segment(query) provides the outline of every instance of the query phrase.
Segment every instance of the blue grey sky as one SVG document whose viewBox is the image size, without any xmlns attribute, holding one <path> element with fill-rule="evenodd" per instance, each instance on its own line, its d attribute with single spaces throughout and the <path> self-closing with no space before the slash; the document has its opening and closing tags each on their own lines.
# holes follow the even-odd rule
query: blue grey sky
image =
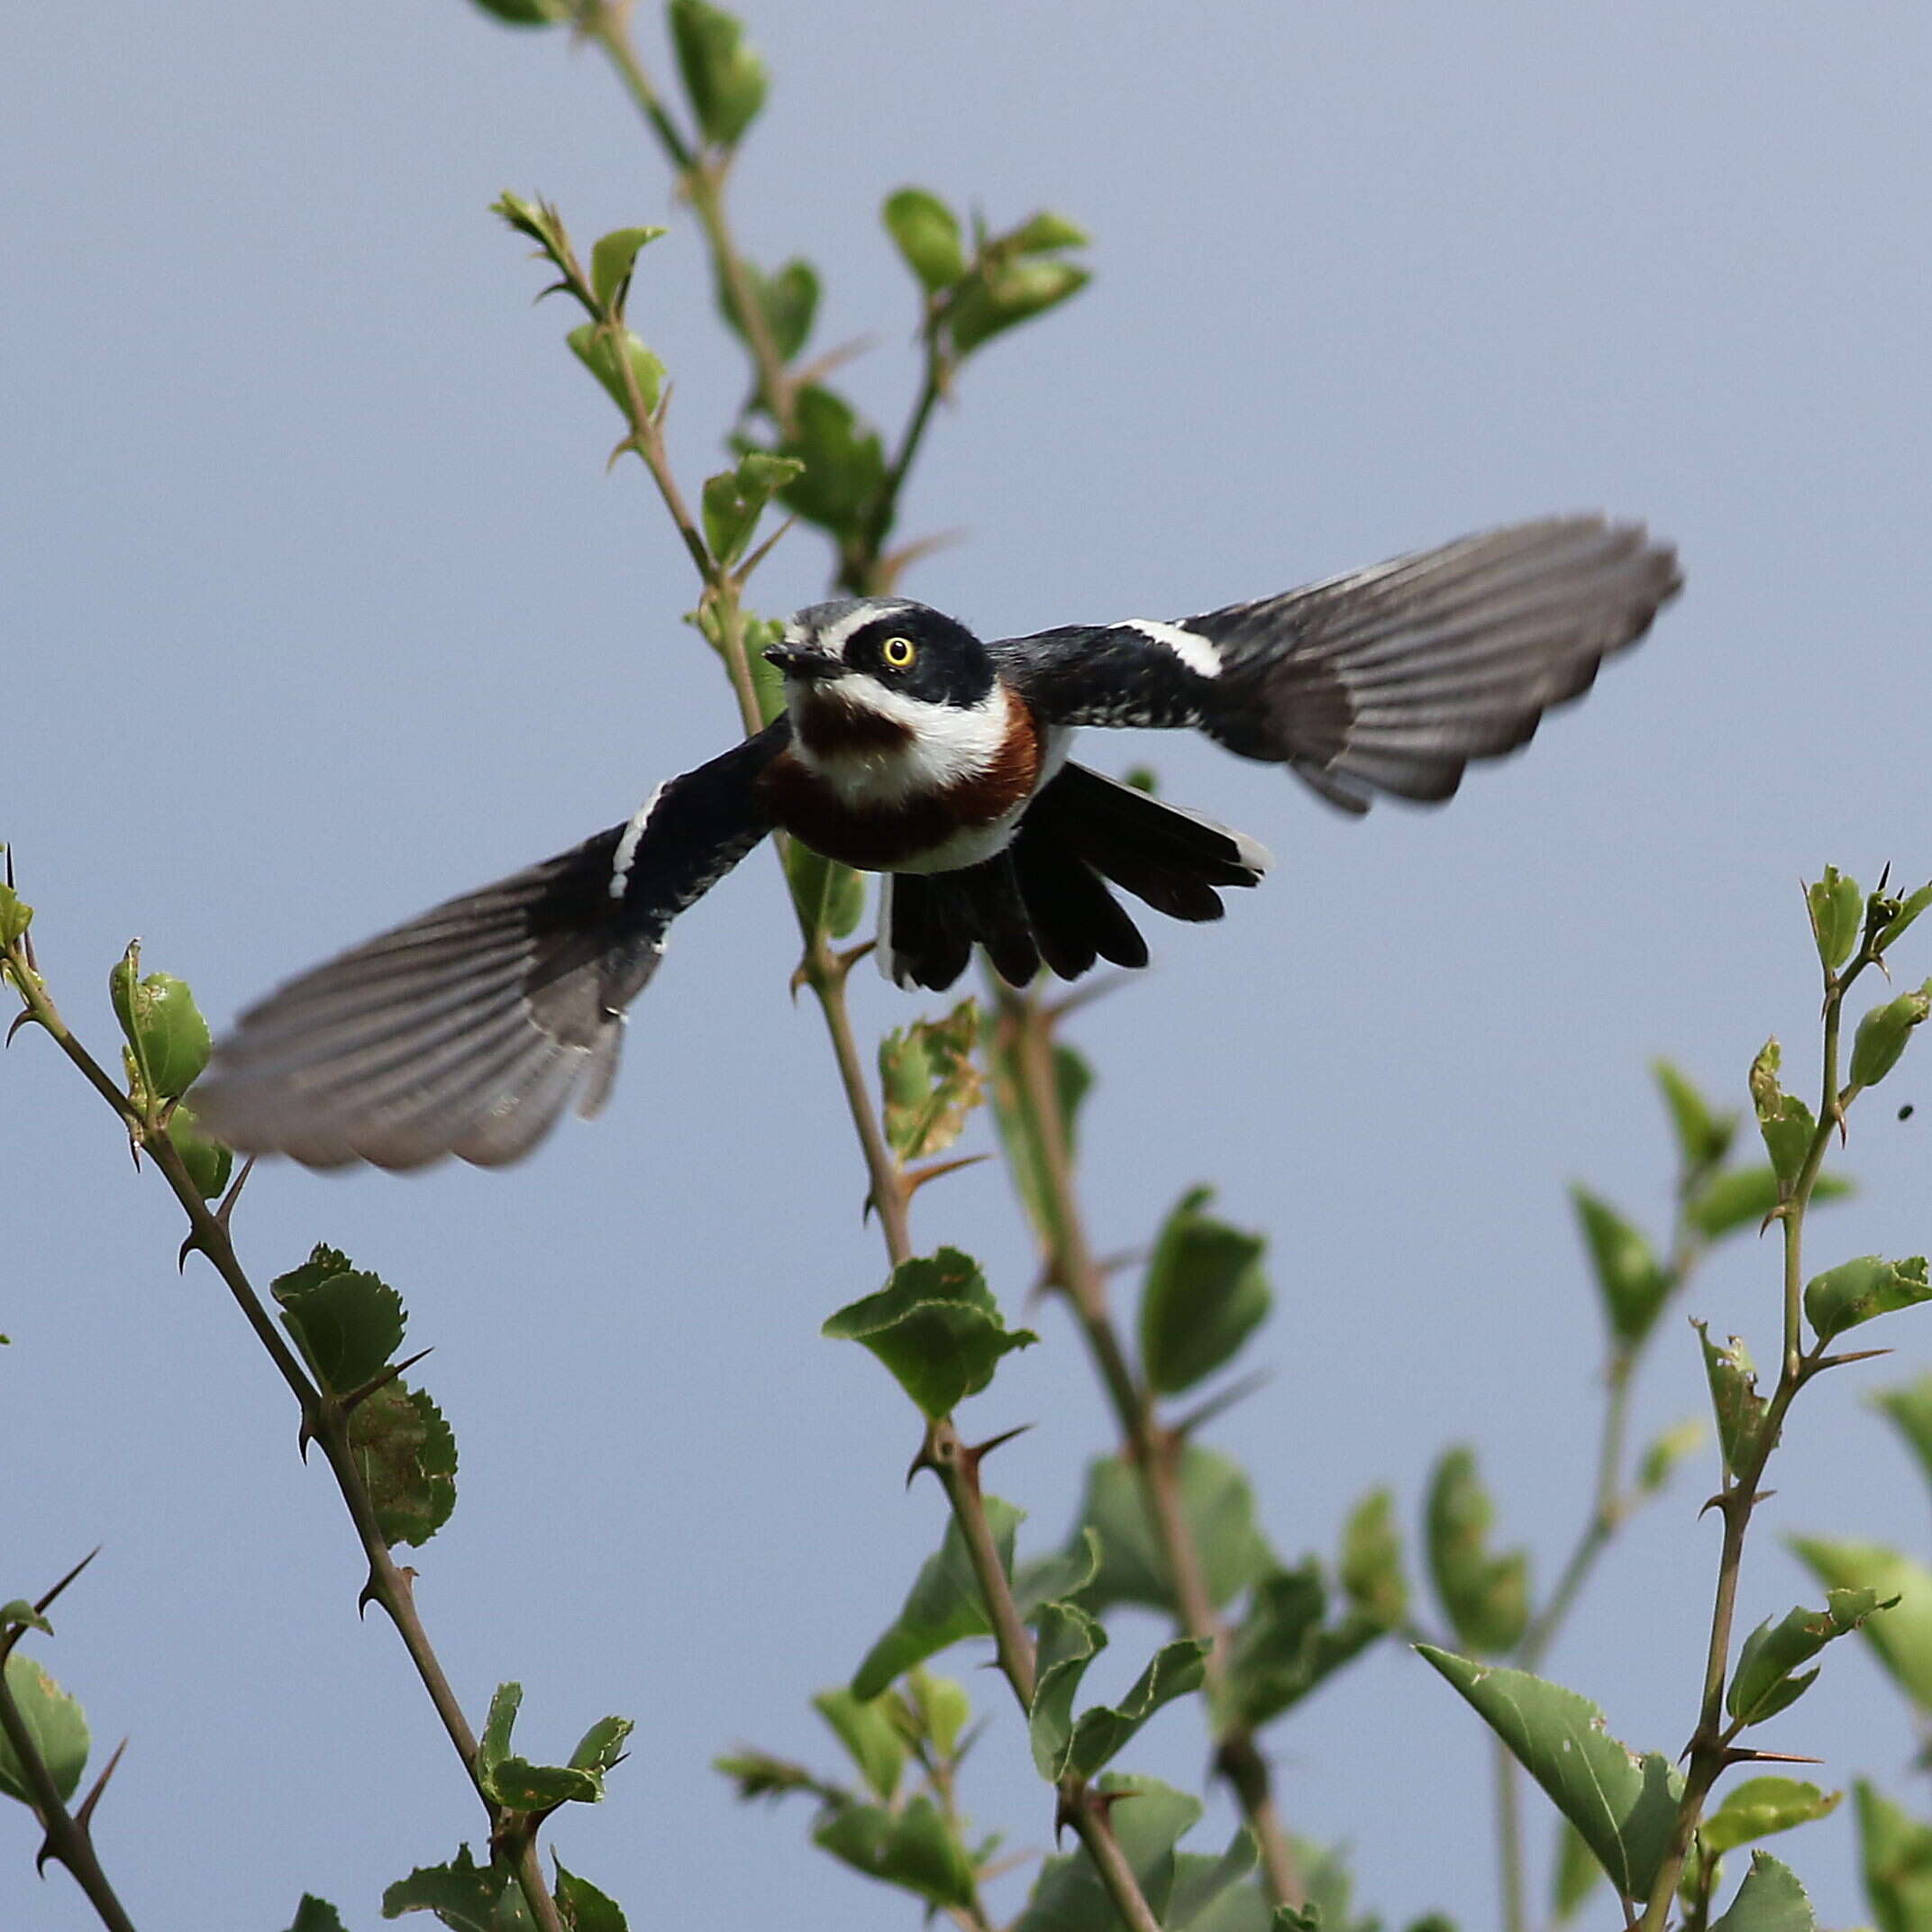
<svg viewBox="0 0 1932 1932">
<path fill-rule="evenodd" d="M 1479 1449 L 1545 1585 L 1584 1508 L 1599 1333 L 1563 1194 L 1583 1176 L 1654 1226 L 1666 1214 L 1667 1131 L 1645 1071 L 1666 1053 L 1734 1104 L 1766 1034 L 1812 1064 L 1814 973 L 1797 882 L 1835 862 L 1932 876 L 1932 800 L 1925 752 L 1932 19 L 1922 6 L 825 5 L 755 10 L 771 102 L 735 182 L 740 235 L 768 263 L 802 252 L 826 285 L 817 342 L 877 338 L 850 385 L 896 424 L 915 381 L 911 297 L 876 210 L 916 181 L 1006 224 L 1042 205 L 1095 236 L 1093 287 L 1062 314 L 987 348 L 938 424 L 906 505 L 907 533 L 959 530 L 906 588 L 992 634 L 1257 595 L 1547 509 L 1608 507 L 1681 545 L 1683 600 L 1581 705 L 1445 808 L 1347 823 L 1281 776 L 1193 744 L 1125 736 L 1087 751 L 1107 769 L 1152 759 L 1171 796 L 1240 825 L 1280 862 L 1218 928 L 1160 926 L 1153 971 L 1078 1022 L 1098 1071 L 1082 1168 L 1097 1241 L 1145 1241 L 1176 1195 L 1212 1180 L 1229 1217 L 1270 1235 L 1278 1311 L 1255 1348 L 1268 1390 L 1216 1442 L 1251 1466 L 1277 1547 L 1330 1550 L 1351 1500 L 1394 1484 L 1411 1524 L 1424 1476 L 1446 1442 Z M 564 348 L 533 267 L 487 210 L 505 187 L 557 201 L 580 238 L 638 221 L 673 232 L 644 258 L 632 298 L 675 381 L 672 452 L 689 486 L 718 466 L 743 376 L 708 304 L 699 236 L 601 61 L 560 36 L 513 33 L 459 4 L 25 10 L 10 23 L 0 171 L 11 270 L 0 283 L 0 834 L 14 844 L 56 994 L 97 1052 L 112 1044 L 105 978 L 128 936 L 223 1019 L 289 971 L 624 815 L 731 739 L 734 715 L 697 639 L 688 564 L 633 465 L 604 471 L 617 420 Z M 422 1608 L 467 1704 L 507 1676 L 526 1686 L 523 1734 L 538 1754 L 610 1709 L 641 1721 L 602 1810 L 569 1818 L 557 1841 L 574 1866 L 655 1926 L 903 1927 L 907 1900 L 865 1885 L 805 1845 L 805 1811 L 739 1809 L 706 1766 L 743 1740 L 830 1764 L 807 1700 L 867 1647 L 938 1539 L 937 1491 L 900 1481 L 917 1433 L 884 1373 L 817 1336 L 831 1308 L 878 1284 L 877 1240 L 820 1028 L 790 1004 L 793 934 L 773 866 L 755 857 L 681 924 L 635 1016 L 616 1097 L 526 1164 L 495 1175 L 264 1171 L 237 1223 L 264 1282 L 318 1238 L 403 1290 L 464 1460 L 453 1522 L 420 1557 Z M 275 1927 L 305 1888 L 369 1927 L 384 1882 L 476 1842 L 480 1818 L 396 1645 L 352 1607 L 360 1577 L 341 1505 L 211 1272 L 176 1277 L 177 1212 L 41 1038 L 5 1057 L 3 1595 L 32 1593 L 97 1544 L 42 1649 L 102 1738 L 133 1737 L 98 1836 L 142 1926 Z M 1422 1664 L 1390 1646 L 1269 1735 L 1298 1830 L 1354 1845 L 1359 1896 L 1397 1922 L 1430 1906 L 1494 1924 L 1487 1755 L 1476 1722 Z M 1601 1701 L 1627 1740 L 1674 1754 L 1693 1716 L 1716 1555 L 1709 1447 L 1606 1562 L 1550 1669 Z M 1808 1394 L 1743 1590 L 1746 1624 L 1812 1594 L 1777 1536 L 1794 1528 L 1894 1540 L 1924 1552 L 1926 1497 L 1862 1392 L 1927 1359 L 1927 1328 L 1900 1317 L 1890 1362 Z M 1036 1426 L 994 1466 L 1039 1545 L 1068 1521 L 1106 1418 L 1067 1321 L 1012 1363 L 967 1419 Z M 1911 1059 L 1859 1121 L 1846 1162 L 1864 1189 L 1816 1225 L 1818 1264 L 1925 1249 L 1932 1095 Z M 1914 1740 L 1872 1664 L 1840 1653 L 1769 1741 L 1824 1757 L 1834 1786 L 1868 1771 L 1927 1809 L 1905 1769 Z M 916 1235 L 980 1255 L 1016 1316 L 1032 1255 L 991 1164 L 921 1196 Z M 1051 1826 L 1014 1711 L 961 1653 L 950 1660 L 992 1716 L 967 1803 L 1021 1849 Z M 21 1813 L 0 1814 L 0 1924 L 70 1932 L 94 1922 Z M 1715 1261 L 1690 1298 L 1719 1330 L 1775 1353 L 1776 1258 L 1747 1237 Z M 1642 1435 L 1703 1407 L 1694 1337 L 1674 1313 L 1637 1399 Z M 1786 1842 L 1829 1923 L 1856 1921 L 1848 1818 Z M 1204 1735 L 1191 1707 L 1167 1713 L 1127 1762 L 1198 1787 Z M 827 557 L 809 533 L 788 538 L 758 581 L 773 611 L 823 593 Z M 867 1036 L 934 1008 L 861 975 Z M 1124 1618 L 1097 1690 L 1120 1688 L 1157 1634 Z M 1900 977 L 1922 977 L 1932 933 L 1907 943 Z"/>
</svg>

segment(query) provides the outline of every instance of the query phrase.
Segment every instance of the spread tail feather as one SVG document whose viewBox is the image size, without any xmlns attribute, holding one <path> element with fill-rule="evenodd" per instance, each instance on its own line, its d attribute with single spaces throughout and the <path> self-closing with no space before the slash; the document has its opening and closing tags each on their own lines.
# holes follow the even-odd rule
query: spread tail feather
<svg viewBox="0 0 1932 1932">
<path fill-rule="evenodd" d="M 1030 805 L 1008 850 L 980 865 L 945 873 L 888 875 L 880 916 L 880 964 L 895 982 L 943 991 L 964 972 L 973 943 L 983 944 L 997 972 L 1016 987 L 1028 984 L 1043 961 L 1062 979 L 1077 979 L 1102 958 L 1128 968 L 1147 964 L 1146 942 L 1107 884 L 1109 879 L 1169 916 L 1193 922 L 1217 919 L 1225 910 L 1217 887 L 1255 885 L 1270 863 L 1267 852 L 1250 838 L 1075 764 L 1068 764 Z"/>
</svg>

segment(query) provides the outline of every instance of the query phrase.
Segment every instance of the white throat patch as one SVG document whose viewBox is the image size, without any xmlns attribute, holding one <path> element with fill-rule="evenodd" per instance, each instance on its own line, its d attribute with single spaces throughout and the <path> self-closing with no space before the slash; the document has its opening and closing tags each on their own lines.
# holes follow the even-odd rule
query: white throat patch
<svg viewBox="0 0 1932 1932">
<path fill-rule="evenodd" d="M 799 761 L 827 782 L 843 804 L 852 807 L 891 805 L 939 791 L 987 772 L 1001 754 L 1009 727 L 1009 700 L 997 679 L 985 700 L 970 708 L 916 698 L 890 689 L 866 673 L 851 673 L 823 691 L 788 684 L 788 705 L 795 727 L 793 752 Z M 907 735 L 903 743 L 825 755 L 813 751 L 799 727 L 801 709 L 814 704 L 841 704 L 900 725 Z"/>
</svg>

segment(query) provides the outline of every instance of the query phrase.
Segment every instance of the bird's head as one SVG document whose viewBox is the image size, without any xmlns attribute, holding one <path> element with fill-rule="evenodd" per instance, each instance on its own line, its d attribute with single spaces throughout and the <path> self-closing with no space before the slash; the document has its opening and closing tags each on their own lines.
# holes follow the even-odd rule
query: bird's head
<svg viewBox="0 0 1932 1932">
<path fill-rule="evenodd" d="M 869 712 L 916 727 L 918 706 L 979 709 L 991 693 L 994 679 L 991 660 L 979 639 L 961 624 L 924 605 L 903 600 L 870 598 L 825 603 L 801 609 L 785 625 L 783 640 L 763 654 L 785 674 L 787 699 L 795 719 L 822 708 Z"/>
</svg>

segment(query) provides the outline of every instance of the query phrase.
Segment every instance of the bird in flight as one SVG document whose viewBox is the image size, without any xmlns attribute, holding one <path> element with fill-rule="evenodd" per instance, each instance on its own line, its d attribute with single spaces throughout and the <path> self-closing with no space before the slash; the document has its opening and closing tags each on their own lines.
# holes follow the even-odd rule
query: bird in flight
<svg viewBox="0 0 1932 1932">
<path fill-rule="evenodd" d="M 1545 711 L 1585 691 L 1604 658 L 1634 643 L 1681 585 L 1673 551 L 1636 524 L 1577 515 L 1508 526 L 1283 594 L 1181 619 L 1069 626 L 986 643 L 940 611 L 895 597 L 834 601 L 800 610 L 766 656 L 783 672 L 785 711 L 768 727 L 660 788 L 634 816 L 565 852 L 441 907 L 304 973 L 243 1014 L 194 1094 L 202 1127 L 245 1153 L 282 1153 L 311 1167 L 415 1168 L 450 1154 L 483 1166 L 509 1162 L 533 1149 L 570 1101 L 588 1117 L 609 1095 L 627 1008 L 655 972 L 670 925 L 774 829 L 845 865 L 883 874 L 878 957 L 897 984 L 945 989 L 964 972 L 975 943 L 1008 983 L 1148 962 L 1146 943 L 1112 886 L 1183 922 L 1220 918 L 1223 889 L 1256 885 L 1271 861 L 1254 840 L 1070 761 L 1078 727 L 1196 728 L 1239 756 L 1285 765 L 1335 807 L 1360 815 L 1378 792 L 1424 803 L 1448 798 L 1470 761 L 1500 756 L 1528 740 Z"/>
</svg>

